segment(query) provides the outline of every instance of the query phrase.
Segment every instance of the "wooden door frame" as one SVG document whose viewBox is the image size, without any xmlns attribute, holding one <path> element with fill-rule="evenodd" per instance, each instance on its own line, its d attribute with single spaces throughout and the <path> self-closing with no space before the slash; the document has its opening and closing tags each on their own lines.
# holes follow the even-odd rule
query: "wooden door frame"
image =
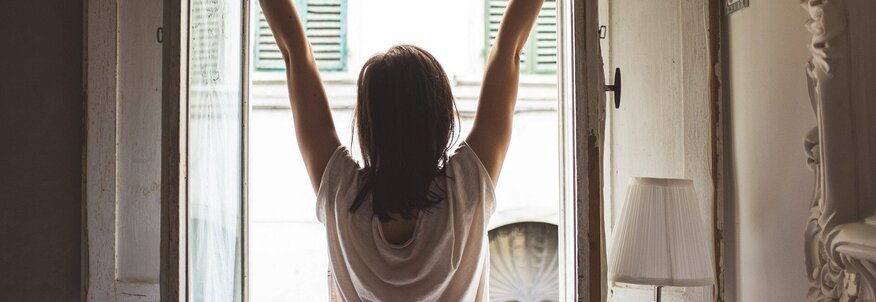
<svg viewBox="0 0 876 302">
<path fill-rule="evenodd" d="M 564 205 L 561 209 L 561 256 L 561 273 L 564 281 L 560 299 L 580 301 L 606 301 L 606 280 L 605 241 L 603 234 L 603 219 L 602 215 L 603 195 L 602 159 L 604 155 L 605 127 L 605 98 L 603 69 L 598 36 L 598 0 L 565 0 L 560 2 L 560 42 L 560 54 L 562 65 L 560 76 L 561 89 L 560 106 L 562 125 L 561 134 L 564 146 L 574 146 L 570 154 L 563 154 L 563 170 L 573 170 L 565 176 L 573 178 L 573 187 L 564 191 Z M 572 279 L 566 269 L 573 266 Z M 574 229 L 567 229 L 573 225 Z"/>
<path fill-rule="evenodd" d="M 710 130 L 711 134 L 713 197 L 714 204 L 712 208 L 715 276 L 715 285 L 714 300 L 721 302 L 725 300 L 724 291 L 725 273 L 724 260 L 725 256 L 724 249 L 725 205 L 724 182 L 724 115 L 723 111 L 724 105 L 724 99 L 722 89 L 722 43 L 723 39 L 722 14 L 724 7 L 724 1 L 706 1 L 707 17 L 707 37 L 708 41 L 709 77 Z"/>
</svg>

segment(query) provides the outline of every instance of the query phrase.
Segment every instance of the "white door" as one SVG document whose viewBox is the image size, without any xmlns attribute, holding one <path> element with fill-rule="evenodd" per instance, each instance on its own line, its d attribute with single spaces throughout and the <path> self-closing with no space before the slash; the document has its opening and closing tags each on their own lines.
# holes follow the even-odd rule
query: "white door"
<svg viewBox="0 0 876 302">
<path fill-rule="evenodd" d="M 712 126 L 709 81 L 709 41 L 707 29 L 708 1 L 696 0 L 641 1 L 635 0 L 600 0 L 602 12 L 600 22 L 608 27 L 607 38 L 602 44 L 606 51 L 609 70 L 620 68 L 623 72 L 623 101 L 619 109 L 609 110 L 606 135 L 607 152 L 605 181 L 606 185 L 606 232 L 610 241 L 611 231 L 620 215 L 630 178 L 638 176 L 693 179 L 700 202 L 701 213 L 706 225 L 713 225 L 714 192 L 712 159 Z M 616 288 L 615 294 L 622 297 L 625 290 Z"/>
</svg>

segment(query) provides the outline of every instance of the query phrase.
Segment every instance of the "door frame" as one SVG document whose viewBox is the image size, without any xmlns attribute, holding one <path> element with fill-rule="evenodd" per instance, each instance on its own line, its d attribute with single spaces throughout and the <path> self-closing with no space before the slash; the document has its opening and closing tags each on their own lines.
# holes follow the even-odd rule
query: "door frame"
<svg viewBox="0 0 876 302">
<path fill-rule="evenodd" d="M 724 260 L 725 256 L 724 245 L 725 212 L 724 155 L 724 98 L 722 82 L 723 48 L 723 24 L 722 13 L 724 8 L 723 1 L 706 1 L 707 17 L 708 60 L 709 64 L 708 72 L 709 76 L 709 102 L 711 145 L 712 174 L 714 203 L 712 210 L 712 220 L 715 274 L 714 300 L 720 302 L 725 301 L 724 291 L 725 273 Z"/>
<path fill-rule="evenodd" d="M 564 146 L 574 146 L 574 148 L 561 148 L 562 177 L 564 185 L 562 189 L 563 203 L 561 209 L 560 248 L 563 253 L 560 258 L 561 300 L 604 301 L 606 296 L 606 270 L 602 210 L 602 167 L 605 121 L 605 98 L 602 59 L 599 52 L 598 21 L 598 0 L 559 0 L 560 18 L 559 34 L 561 43 L 560 102 L 561 127 L 560 138 Z M 160 291 L 161 301 L 186 301 L 188 297 L 188 226 L 187 180 L 188 136 L 188 113 L 189 5 L 189 0 L 164 0 L 162 89 L 161 204 L 161 246 Z M 243 291 L 244 301 L 248 300 L 248 229 L 243 222 Z M 244 0 L 244 34 L 249 31 L 249 0 Z M 245 34 L 242 50 L 247 57 L 249 50 L 248 35 Z M 247 152 L 248 127 L 244 127 L 244 156 Z M 244 85 L 244 105 L 248 107 L 248 85 Z M 246 162 L 244 162 L 244 186 L 248 183 Z M 242 211 L 245 220 L 248 209 L 244 200 Z M 248 68 L 249 60 L 244 57 L 243 68 Z M 248 118 L 248 110 L 244 110 L 244 124 Z M 243 76 L 244 83 L 248 83 L 248 76 Z"/>
<path fill-rule="evenodd" d="M 560 70 L 560 99 L 562 152 L 561 156 L 564 186 L 563 195 L 564 204 L 561 208 L 560 249 L 561 280 L 565 283 L 561 288 L 561 301 L 606 301 L 606 270 L 602 210 L 603 200 L 602 159 L 604 155 L 605 101 L 603 66 L 599 45 L 598 27 L 598 0 L 561 0 L 560 5 L 560 55 L 562 64 Z"/>
</svg>

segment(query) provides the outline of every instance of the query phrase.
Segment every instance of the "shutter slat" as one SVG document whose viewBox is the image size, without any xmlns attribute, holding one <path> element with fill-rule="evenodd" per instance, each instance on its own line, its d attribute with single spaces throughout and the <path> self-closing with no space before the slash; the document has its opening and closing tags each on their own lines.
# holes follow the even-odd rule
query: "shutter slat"
<svg viewBox="0 0 876 302">
<path fill-rule="evenodd" d="M 344 68 L 344 40 L 345 23 L 343 16 L 344 4 L 343 0 L 306 0 L 304 7 L 305 12 L 303 22 L 305 26 L 305 32 L 311 44 L 312 51 L 318 67 L 322 70 L 340 70 Z M 256 36 L 256 44 L 257 50 L 255 67 L 259 69 L 281 69 L 286 67 L 279 49 L 263 14 L 259 10 L 258 26 Z"/>
<path fill-rule="evenodd" d="M 547 73 L 556 72 L 557 60 L 557 0 L 547 0 L 543 5 L 542 9 L 537 18 L 533 31 L 530 35 L 530 38 L 521 54 L 521 71 L 525 73 Z M 486 0 L 486 4 L 485 35 L 487 40 L 486 44 L 485 54 L 489 53 L 489 49 L 493 46 L 499 29 L 499 25 L 504 14 L 508 4 L 508 0 Z"/>
<path fill-rule="evenodd" d="M 533 45 L 534 51 L 535 68 L 534 72 L 539 73 L 551 73 L 556 72 L 558 59 L 557 48 L 557 4 L 556 0 L 549 0 L 544 3 L 542 10 L 536 21 Z"/>
<path fill-rule="evenodd" d="M 344 27 L 342 16 L 341 0 L 308 0 L 307 7 L 307 36 L 311 43 L 311 47 L 319 69 L 338 69 L 343 68 L 343 47 L 342 38 Z"/>
</svg>

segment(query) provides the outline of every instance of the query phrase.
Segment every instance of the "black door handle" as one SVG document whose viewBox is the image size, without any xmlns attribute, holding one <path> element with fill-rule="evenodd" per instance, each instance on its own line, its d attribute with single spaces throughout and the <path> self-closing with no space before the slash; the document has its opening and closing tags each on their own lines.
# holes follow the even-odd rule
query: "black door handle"
<svg viewBox="0 0 876 302">
<path fill-rule="evenodd" d="M 605 91 L 612 91 L 614 94 L 614 102 L 615 108 L 619 108 L 621 100 L 621 91 L 622 85 L 621 76 L 621 72 L 620 68 L 616 68 L 615 72 L 614 81 L 614 85 L 605 85 Z"/>
</svg>

